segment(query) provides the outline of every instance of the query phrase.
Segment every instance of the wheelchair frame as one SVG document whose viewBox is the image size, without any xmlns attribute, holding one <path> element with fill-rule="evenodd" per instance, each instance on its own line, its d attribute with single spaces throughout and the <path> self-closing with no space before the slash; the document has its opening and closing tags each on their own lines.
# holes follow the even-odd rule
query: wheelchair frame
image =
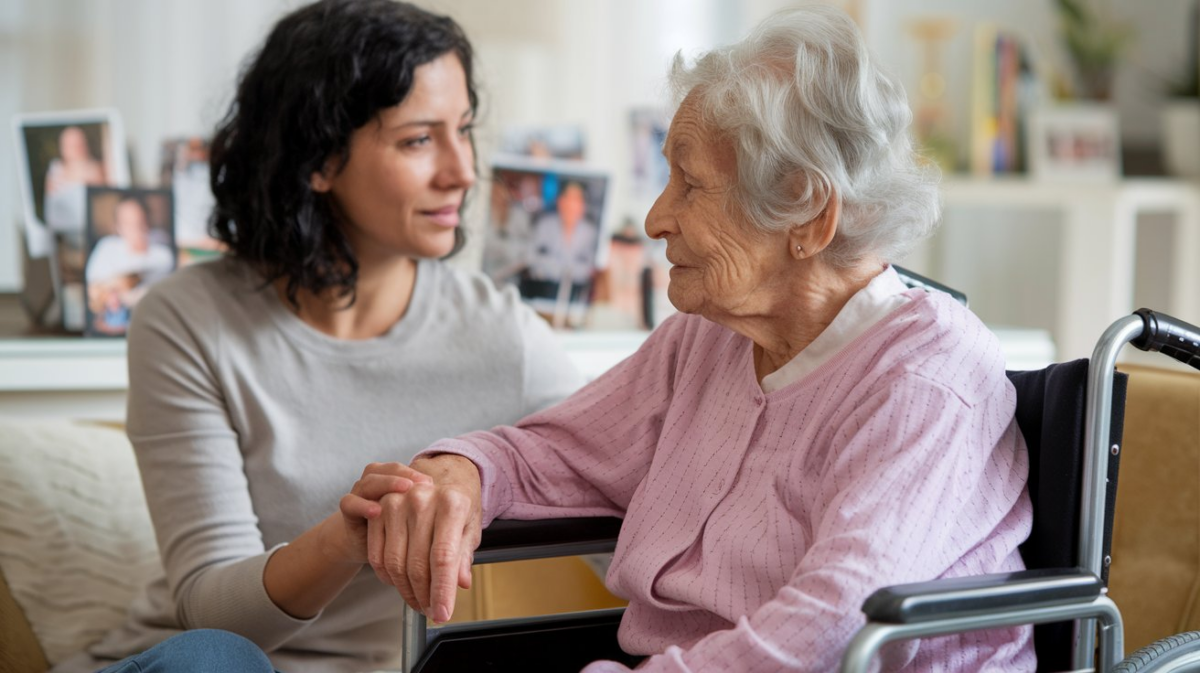
<svg viewBox="0 0 1200 673">
<path fill-rule="evenodd" d="M 1115 321 L 1099 339 L 1089 363 L 1085 414 L 1083 479 L 1081 501 L 1078 568 L 1059 571 L 1030 571 L 926 582 L 882 588 L 866 600 L 863 609 L 869 621 L 850 642 L 842 660 L 841 673 L 864 673 L 881 647 L 889 642 L 989 628 L 1077 619 L 1072 657 L 1073 669 L 1109 671 L 1124 659 L 1123 625 L 1118 608 L 1106 595 L 1107 590 L 1100 578 L 1104 567 L 1112 560 L 1103 556 L 1108 453 L 1119 454 L 1120 445 L 1107 446 L 1111 425 L 1112 388 L 1117 355 L 1127 342 L 1145 351 L 1159 351 L 1195 368 L 1200 368 L 1200 329 L 1166 314 L 1143 309 Z M 1022 581 L 1040 584 L 1022 591 Z M 1072 584 L 1081 590 L 1078 595 L 1070 596 Z M 1093 661 L 1099 635 L 1099 661 Z M 1038 581 L 1036 573 L 1053 574 Z M 1100 621 L 1098 632 L 1092 619 Z"/>
</svg>

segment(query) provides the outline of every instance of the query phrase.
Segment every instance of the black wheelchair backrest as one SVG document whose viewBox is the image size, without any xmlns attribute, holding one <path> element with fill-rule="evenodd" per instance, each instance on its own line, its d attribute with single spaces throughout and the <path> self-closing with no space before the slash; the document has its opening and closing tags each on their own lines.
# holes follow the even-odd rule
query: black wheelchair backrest
<svg viewBox="0 0 1200 673">
<path fill-rule="evenodd" d="M 1065 568 L 1080 565 L 1079 552 L 1080 508 L 1083 470 L 1086 392 L 1089 360 L 1080 359 L 1033 371 L 1011 371 L 1007 373 L 1017 392 L 1016 419 L 1029 449 L 1030 467 L 1028 487 L 1034 513 L 1033 527 L 1029 538 L 1019 549 L 1028 569 Z M 1072 622 L 1035 626 L 1035 642 L 1040 670 L 1068 670 L 1071 666 Z M 1103 548 L 1106 559 L 1110 553 L 1119 459 L 1118 451 L 1109 453 Z M 1127 375 L 1118 372 L 1114 375 L 1109 446 L 1121 446 Z M 1100 578 L 1107 585 L 1108 568 L 1106 564 Z"/>
</svg>

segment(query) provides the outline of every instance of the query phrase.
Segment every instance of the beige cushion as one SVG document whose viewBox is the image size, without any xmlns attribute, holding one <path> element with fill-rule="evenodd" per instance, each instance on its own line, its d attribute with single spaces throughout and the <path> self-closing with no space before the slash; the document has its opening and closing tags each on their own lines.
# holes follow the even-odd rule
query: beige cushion
<svg viewBox="0 0 1200 673">
<path fill-rule="evenodd" d="M 50 663 L 55 664 L 94 641 L 121 622 L 136 591 L 160 564 L 133 452 L 123 433 L 114 428 L 61 422 L 0 420 L 0 568 Z"/>
<path fill-rule="evenodd" d="M 1129 365 L 1119 367 L 1130 374 L 1113 541 L 1110 594 L 1123 614 L 1127 651 L 1133 651 L 1175 633 L 1200 629 L 1200 474 L 1200 374 Z"/>
</svg>

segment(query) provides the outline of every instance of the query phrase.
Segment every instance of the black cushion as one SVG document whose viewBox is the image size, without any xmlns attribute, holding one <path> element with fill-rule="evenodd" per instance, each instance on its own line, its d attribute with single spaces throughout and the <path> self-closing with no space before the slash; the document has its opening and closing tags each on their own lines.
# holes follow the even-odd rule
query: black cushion
<svg viewBox="0 0 1200 673">
<path fill-rule="evenodd" d="M 1009 371 L 1008 375 L 1017 391 L 1016 419 L 1028 446 L 1030 458 L 1029 491 L 1033 506 L 1034 521 L 1030 537 L 1019 549 L 1028 569 L 1073 567 L 1077 565 L 1087 375 L 1088 360 L 1080 359 L 1033 371 Z M 1071 622 L 1035 626 L 1035 644 L 1040 670 L 1069 670 L 1073 635 Z M 1109 446 L 1121 443 L 1127 376 L 1119 372 L 1114 375 Z M 1109 454 L 1109 470 L 1103 546 L 1105 557 L 1110 553 L 1112 524 L 1116 492 L 1119 455 Z M 1107 567 L 1100 578 L 1107 584 Z"/>
<path fill-rule="evenodd" d="M 415 669 L 423 673 L 456 673 L 464 671 L 535 671 L 575 673 L 593 661 L 599 659 L 615 660 L 633 668 L 644 658 L 624 653 L 617 641 L 621 610 L 604 610 L 565 615 L 446 626 L 432 633 L 432 641 Z"/>
</svg>

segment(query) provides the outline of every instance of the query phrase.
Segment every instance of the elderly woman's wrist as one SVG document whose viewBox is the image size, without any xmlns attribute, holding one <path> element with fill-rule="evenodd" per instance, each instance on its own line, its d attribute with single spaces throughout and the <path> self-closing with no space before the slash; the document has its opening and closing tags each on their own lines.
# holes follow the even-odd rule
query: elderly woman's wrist
<svg viewBox="0 0 1200 673">
<path fill-rule="evenodd" d="M 441 484 L 473 479 L 476 484 L 480 482 L 480 472 L 478 466 L 470 459 L 462 455 L 450 453 L 440 453 L 419 458 L 409 465 L 414 469 L 423 473 L 433 478 L 435 484 Z"/>
</svg>

